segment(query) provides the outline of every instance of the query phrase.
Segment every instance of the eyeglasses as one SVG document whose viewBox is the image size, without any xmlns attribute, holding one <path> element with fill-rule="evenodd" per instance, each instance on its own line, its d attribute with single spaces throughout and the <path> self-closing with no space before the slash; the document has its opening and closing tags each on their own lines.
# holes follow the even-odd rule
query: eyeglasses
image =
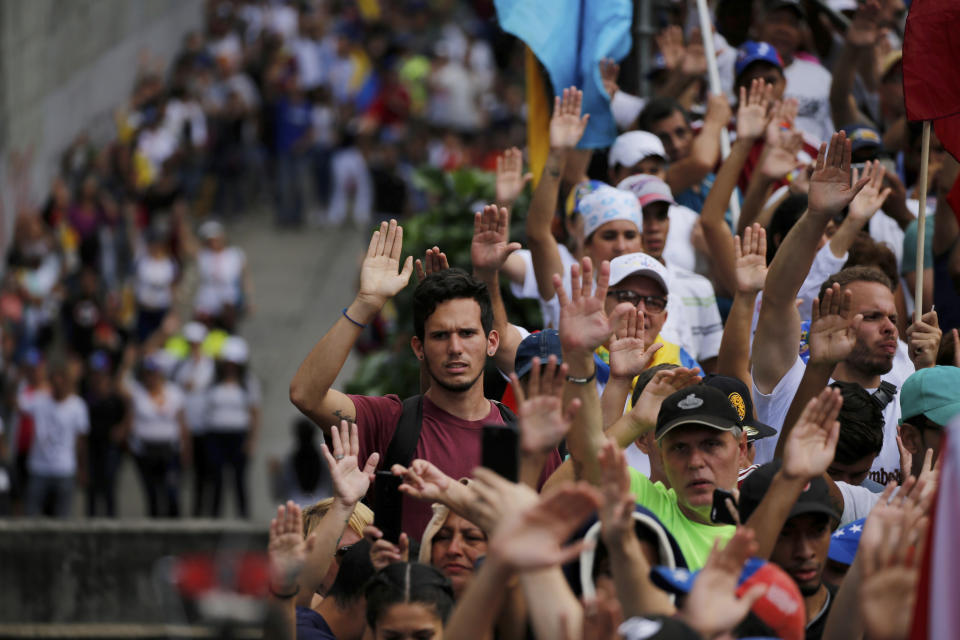
<svg viewBox="0 0 960 640">
<path fill-rule="evenodd" d="M 353 546 L 353 544 L 345 545 L 336 549 L 334 555 L 337 561 L 342 561 L 343 557 L 348 553 Z"/>
<path fill-rule="evenodd" d="M 641 302 L 644 304 L 644 310 L 651 313 L 660 313 L 665 310 L 667 303 L 667 298 L 660 296 L 656 296 L 642 295 L 630 290 L 612 290 L 607 292 L 607 296 L 616 298 L 618 303 L 628 302 L 638 308 Z"/>
</svg>

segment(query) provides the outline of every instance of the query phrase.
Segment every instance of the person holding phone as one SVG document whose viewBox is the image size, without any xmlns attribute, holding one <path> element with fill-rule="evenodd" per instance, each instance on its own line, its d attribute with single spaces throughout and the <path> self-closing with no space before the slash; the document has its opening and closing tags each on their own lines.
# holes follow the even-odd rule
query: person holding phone
<svg viewBox="0 0 960 640">
<path fill-rule="evenodd" d="M 452 478 L 466 477 L 480 462 L 483 424 L 506 424 L 501 407 L 484 396 L 484 367 L 497 350 L 501 339 L 493 327 L 493 312 L 487 285 L 461 270 L 447 269 L 427 276 L 414 291 L 414 335 L 410 343 L 415 356 L 423 363 L 431 384 L 420 400 L 420 429 L 411 459 L 396 462 L 407 465 L 414 458 L 428 460 Z M 377 451 L 387 457 L 404 410 L 404 402 L 395 395 L 376 397 L 344 394 L 331 387 L 360 333 L 390 299 L 407 285 L 413 270 L 413 258 L 408 256 L 401 267 L 403 229 L 391 220 L 374 233 L 361 269 L 360 290 L 352 303 L 344 308 L 338 321 L 312 349 L 291 381 L 290 396 L 294 405 L 326 431 L 342 418 L 358 423 L 362 457 Z M 404 496 L 402 528 L 409 536 L 419 538 L 431 516 L 430 506 Z M 554 451 L 544 473 L 549 474 L 561 461 Z M 505 240 L 499 250 L 508 250 Z"/>
</svg>

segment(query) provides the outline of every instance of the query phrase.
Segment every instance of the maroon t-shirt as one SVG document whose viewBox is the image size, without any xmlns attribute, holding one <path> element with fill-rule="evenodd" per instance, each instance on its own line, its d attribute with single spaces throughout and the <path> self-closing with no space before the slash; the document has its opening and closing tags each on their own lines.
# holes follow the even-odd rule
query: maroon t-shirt
<svg viewBox="0 0 960 640">
<path fill-rule="evenodd" d="M 421 432 L 413 458 L 427 460 L 453 479 L 468 477 L 481 462 L 482 428 L 485 423 L 504 424 L 500 411 L 492 402 L 488 415 L 480 421 L 467 421 L 445 412 L 424 395 Z M 364 460 L 375 451 L 381 453 L 381 464 L 394 433 L 402 411 L 402 403 L 398 396 L 393 394 L 383 397 L 349 395 L 354 404 L 360 440 L 359 460 Z M 413 539 L 419 540 L 433 514 L 429 503 L 404 496 L 402 529 Z M 541 485 L 561 463 L 559 453 L 555 450 L 548 460 L 540 481 Z"/>
</svg>

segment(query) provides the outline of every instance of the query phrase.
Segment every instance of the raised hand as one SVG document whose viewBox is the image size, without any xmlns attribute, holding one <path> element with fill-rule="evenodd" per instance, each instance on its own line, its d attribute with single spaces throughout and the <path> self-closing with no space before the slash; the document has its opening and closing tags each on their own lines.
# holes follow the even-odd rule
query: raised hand
<svg viewBox="0 0 960 640">
<path fill-rule="evenodd" d="M 445 496 L 452 484 L 456 482 L 427 460 L 417 459 L 412 462 L 409 468 L 396 464 L 390 469 L 394 476 L 402 477 L 403 481 L 399 488 L 401 492 L 413 498 L 430 502 L 443 502 Z"/>
<path fill-rule="evenodd" d="M 474 233 L 471 245 L 471 259 L 474 270 L 482 272 L 494 272 L 499 270 L 509 255 L 522 247 L 516 242 L 508 243 L 507 226 L 509 215 L 507 208 L 494 205 L 486 205 L 482 211 L 474 214 Z"/>
<path fill-rule="evenodd" d="M 415 262 L 415 271 L 418 281 L 423 281 L 427 276 L 450 268 L 447 256 L 436 246 L 426 250 L 423 262 L 419 258 Z"/>
<path fill-rule="evenodd" d="M 860 48 L 872 47 L 876 45 L 881 36 L 880 26 L 878 21 L 881 8 L 879 0 L 867 0 L 859 6 L 850 23 L 845 34 L 847 42 L 852 46 Z"/>
<path fill-rule="evenodd" d="M 685 48 L 682 28 L 676 25 L 672 25 L 667 27 L 655 35 L 655 41 L 662 56 L 663 54 L 665 68 L 669 70 L 674 70 L 682 63 L 685 53 Z"/>
<path fill-rule="evenodd" d="M 759 223 L 755 223 L 745 228 L 742 240 L 738 235 L 734 239 L 735 256 L 736 260 L 735 264 L 738 293 L 755 294 L 762 291 L 768 270 L 766 260 L 766 231 Z"/>
<path fill-rule="evenodd" d="M 851 309 L 852 301 L 852 294 L 849 290 L 841 292 L 839 283 L 835 283 L 826 290 L 822 301 L 815 298 L 812 306 L 811 323 L 809 333 L 810 363 L 834 365 L 849 357 L 856 343 L 858 329 L 863 319 L 862 314 L 853 314 Z"/>
<path fill-rule="evenodd" d="M 798 131 L 791 131 L 779 136 L 776 143 L 765 145 L 759 161 L 759 169 L 762 175 L 771 180 L 780 180 L 794 170 L 804 166 L 796 157 L 802 146 L 802 133 Z"/>
<path fill-rule="evenodd" d="M 818 152 L 815 169 L 811 177 L 809 193 L 809 210 L 818 214 L 834 216 L 847 206 L 867 183 L 867 179 L 862 178 L 851 186 L 851 145 L 844 132 L 833 133 L 828 149 L 827 143 L 822 143 Z"/>
<path fill-rule="evenodd" d="M 609 545 L 620 544 L 626 536 L 633 535 L 633 515 L 636 499 L 630 491 L 630 478 L 625 456 L 613 441 L 608 440 L 601 449 L 598 456 L 601 472 L 601 494 L 603 499 L 599 512 L 599 518 L 601 522 L 601 534 L 605 543 Z"/>
<path fill-rule="evenodd" d="M 661 405 L 665 399 L 678 390 L 700 383 L 702 378 L 699 374 L 699 369 L 692 369 L 681 367 L 658 371 L 644 388 L 630 412 L 635 421 L 641 425 L 651 428 L 655 426 Z"/>
<path fill-rule="evenodd" d="M 681 62 L 680 69 L 681 73 L 690 77 L 699 77 L 704 75 L 707 71 L 707 65 L 705 51 L 700 30 L 696 28 L 691 31 L 689 41 L 686 48 Z"/>
<path fill-rule="evenodd" d="M 922 496 L 922 487 L 911 478 L 905 482 L 897 496 L 890 500 L 891 492 L 895 485 L 890 483 L 867 519 L 858 547 L 858 559 L 862 564 L 862 574 L 859 591 L 860 614 L 868 637 L 883 640 L 898 640 L 909 636 L 920 566 L 924 555 L 923 548 L 929 523 L 927 515 L 929 500 Z"/>
<path fill-rule="evenodd" d="M 582 91 L 573 86 L 563 90 L 562 96 L 555 97 L 553 113 L 549 124 L 550 146 L 555 149 L 571 149 L 575 147 L 582 136 L 589 119 L 589 114 L 581 115 Z"/>
<path fill-rule="evenodd" d="M 604 58 L 599 63 L 599 69 L 603 86 L 609 97 L 612 99 L 614 95 L 619 89 L 617 81 L 619 75 L 620 67 L 618 63 L 612 59 L 608 58 Z"/>
<path fill-rule="evenodd" d="M 851 219 L 859 223 L 862 228 L 883 205 L 892 190 L 890 187 L 882 188 L 886 169 L 880 162 L 876 161 L 866 163 L 862 176 L 867 182 L 863 188 L 850 203 L 848 214 Z M 857 183 L 861 177 L 855 167 L 852 174 L 852 182 Z"/>
<path fill-rule="evenodd" d="M 413 271 L 413 259 L 410 255 L 404 262 L 401 271 L 400 260 L 402 248 L 403 230 L 394 219 L 388 223 L 383 221 L 379 230 L 375 231 L 371 239 L 366 256 L 362 264 L 358 297 L 379 308 L 406 286 Z"/>
<path fill-rule="evenodd" d="M 942 336 L 942 331 L 939 327 L 937 312 L 932 310 L 922 315 L 919 323 L 912 323 L 906 330 L 910 358 L 917 370 L 935 366 Z"/>
<path fill-rule="evenodd" d="M 383 534 L 380 529 L 372 525 L 367 525 L 363 531 L 363 536 L 370 544 L 370 559 L 375 570 L 379 571 L 391 564 L 409 561 L 409 538 L 406 533 L 400 533 L 399 544 L 395 544 L 383 538 Z"/>
<path fill-rule="evenodd" d="M 754 79 L 748 91 L 746 87 L 740 87 L 739 105 L 737 113 L 737 139 L 754 140 L 763 136 L 768 122 L 768 106 L 771 100 L 773 87 L 760 79 Z"/>
<path fill-rule="evenodd" d="M 609 346 L 609 360 L 611 377 L 631 380 L 649 366 L 656 352 L 662 347 L 662 343 L 655 343 L 646 348 L 646 337 L 644 325 L 644 315 L 642 310 L 637 309 L 635 313 L 629 313 L 610 339 Z"/>
<path fill-rule="evenodd" d="M 681 611 L 680 617 L 704 638 L 710 638 L 733 629 L 749 612 L 754 603 L 766 593 L 767 585 L 762 584 L 754 585 L 739 598 L 736 594 L 739 577 L 747 560 L 757 553 L 758 547 L 753 529 L 738 527 L 735 534 L 721 550 L 719 540 L 714 541 L 713 547 L 704 567 L 699 573 Z"/>
<path fill-rule="evenodd" d="M 379 453 L 372 453 L 361 469 L 359 465 L 359 443 L 358 426 L 343 419 L 339 429 L 335 426 L 330 427 L 330 442 L 333 450 L 325 443 L 320 447 L 330 471 L 334 490 L 334 496 L 346 505 L 355 505 L 366 493 L 373 480 L 376 467 L 379 460 Z"/>
<path fill-rule="evenodd" d="M 488 545 L 488 556 L 516 571 L 536 570 L 563 564 L 577 558 L 587 544 L 582 540 L 567 546 L 563 546 L 596 508 L 601 500 L 597 491 L 583 482 L 564 486 L 536 500 L 531 504 L 516 508 L 505 514 L 496 527 Z M 511 489 L 505 485 L 513 485 L 487 469 L 478 469 L 474 484 L 482 493 L 484 501 L 509 499 Z"/>
<path fill-rule="evenodd" d="M 564 352 L 593 351 L 605 342 L 614 332 L 624 317 L 636 310 L 630 303 L 622 303 L 616 306 L 609 318 L 605 312 L 604 307 L 608 286 L 610 270 L 609 262 L 605 261 L 601 263 L 598 277 L 594 288 L 592 261 L 586 256 L 582 262 L 582 274 L 580 265 L 576 264 L 571 265 L 571 292 L 568 298 L 559 274 L 554 274 L 553 279 L 561 307 L 559 325 L 559 333 Z"/>
<path fill-rule="evenodd" d="M 523 153 L 516 147 L 511 147 L 497 157 L 495 173 L 495 186 L 496 202 L 505 207 L 509 207 L 513 204 L 528 182 L 532 181 L 533 173 L 523 173 Z"/>
<path fill-rule="evenodd" d="M 567 365 L 557 366 L 557 358 L 552 354 L 542 375 L 540 358 L 533 358 L 531 371 L 527 387 L 529 396 L 525 393 L 516 374 L 511 374 L 510 381 L 518 406 L 518 413 L 521 435 L 521 450 L 528 454 L 547 453 L 554 450 L 569 430 L 581 403 L 579 399 L 573 399 L 563 411 L 563 387 L 567 372 Z"/>
<path fill-rule="evenodd" d="M 798 102 L 796 98 L 787 98 L 775 104 L 771 109 L 770 118 L 765 131 L 765 141 L 768 146 L 783 146 L 785 139 L 793 134 L 797 133 L 794 125 L 798 110 Z M 802 133 L 800 139 L 802 142 Z"/>
<path fill-rule="evenodd" d="M 302 510 L 293 501 L 289 501 L 284 505 L 278 506 L 276 517 L 271 520 L 269 532 L 268 553 L 271 591 L 281 594 L 292 594 L 297 588 L 296 579 L 305 563 L 308 553 L 313 542 L 313 537 L 306 541 L 303 536 Z"/>
<path fill-rule="evenodd" d="M 710 123 L 718 126 L 725 129 L 732 117 L 732 110 L 727 96 L 723 94 L 718 94 L 708 93 L 706 101 L 706 109 L 704 117 L 704 124 Z"/>
<path fill-rule="evenodd" d="M 837 419 L 842 403 L 842 396 L 840 390 L 827 387 L 817 396 L 809 401 L 789 434 L 785 446 L 782 472 L 788 478 L 806 481 L 825 473 L 834 458 L 839 432 L 839 423 Z"/>
</svg>

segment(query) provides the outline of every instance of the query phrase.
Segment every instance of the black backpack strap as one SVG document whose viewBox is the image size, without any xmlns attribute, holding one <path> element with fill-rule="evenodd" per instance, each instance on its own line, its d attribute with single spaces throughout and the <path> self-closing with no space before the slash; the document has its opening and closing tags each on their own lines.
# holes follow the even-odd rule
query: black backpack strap
<svg viewBox="0 0 960 640">
<path fill-rule="evenodd" d="M 496 405 L 505 424 L 509 426 L 516 426 L 518 422 L 518 417 L 511 409 L 501 402 L 493 400 L 492 402 Z"/>
<path fill-rule="evenodd" d="M 406 399 L 402 403 L 402 410 L 393 435 L 387 449 L 381 469 L 389 470 L 395 463 L 408 467 L 413 459 L 421 431 L 423 407 L 422 395 L 417 395 Z"/>
</svg>

